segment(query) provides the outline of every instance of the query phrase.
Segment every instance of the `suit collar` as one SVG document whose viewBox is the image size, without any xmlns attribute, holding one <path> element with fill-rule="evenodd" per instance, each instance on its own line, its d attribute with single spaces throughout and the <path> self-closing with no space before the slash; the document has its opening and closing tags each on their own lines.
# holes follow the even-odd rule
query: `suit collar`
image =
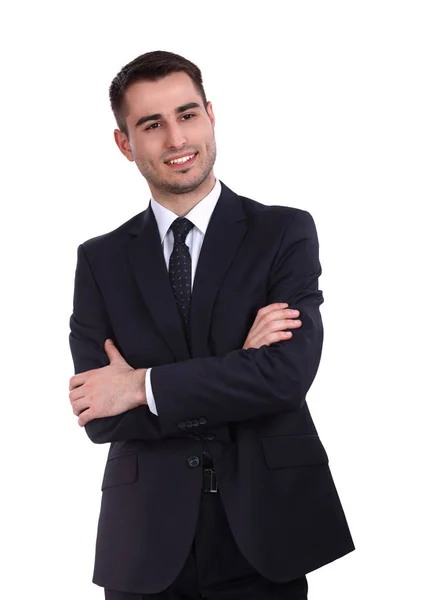
<svg viewBox="0 0 425 600">
<path fill-rule="evenodd" d="M 150 205 L 137 219 L 131 231 L 131 237 L 127 248 L 132 270 L 142 297 L 165 343 L 177 362 L 194 357 L 209 356 L 208 339 L 210 326 L 215 299 L 221 283 L 244 237 L 247 227 L 247 217 L 239 196 L 221 182 L 221 192 L 208 224 L 197 266 L 192 293 L 191 322 L 191 354 L 187 345 L 181 321 L 172 291 L 155 216 Z"/>
</svg>

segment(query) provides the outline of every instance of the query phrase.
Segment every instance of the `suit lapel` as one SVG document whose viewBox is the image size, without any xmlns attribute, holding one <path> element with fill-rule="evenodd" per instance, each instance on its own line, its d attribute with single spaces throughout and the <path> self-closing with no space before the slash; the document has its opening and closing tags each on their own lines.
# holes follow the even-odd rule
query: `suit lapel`
<svg viewBox="0 0 425 600">
<path fill-rule="evenodd" d="M 127 247 L 128 254 L 134 277 L 138 285 L 139 290 L 157 328 L 169 350 L 178 362 L 190 359 L 190 355 L 180 317 L 172 289 L 164 257 L 155 217 L 150 206 L 142 213 L 136 225 L 132 231 L 132 238 Z"/>
<path fill-rule="evenodd" d="M 128 256 L 138 288 L 162 338 L 177 362 L 196 357 L 208 356 L 208 337 L 214 302 L 220 285 L 239 247 L 246 232 L 246 215 L 238 196 L 221 182 L 222 190 L 210 220 L 203 243 L 197 266 L 192 294 L 191 321 L 191 340 L 192 352 L 189 351 L 180 317 L 173 293 L 154 214 L 150 206 L 142 213 L 131 231 L 131 238 L 127 246 Z"/>
<path fill-rule="evenodd" d="M 192 294 L 191 315 L 191 344 L 193 357 L 201 357 L 210 355 L 208 348 L 209 331 L 215 299 L 221 283 L 245 235 L 247 227 L 247 218 L 239 197 L 221 182 L 222 190 L 208 225 L 197 266 Z"/>
</svg>

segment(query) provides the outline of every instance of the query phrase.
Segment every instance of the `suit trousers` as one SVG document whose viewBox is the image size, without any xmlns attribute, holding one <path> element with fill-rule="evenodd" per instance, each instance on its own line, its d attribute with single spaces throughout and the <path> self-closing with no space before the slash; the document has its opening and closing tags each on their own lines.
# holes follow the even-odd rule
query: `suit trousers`
<svg viewBox="0 0 425 600">
<path fill-rule="evenodd" d="M 303 576 L 295 580 L 283 583 L 274 582 L 265 578 L 251 566 L 241 553 L 232 534 L 222 502 L 219 491 L 215 493 L 202 493 L 197 527 L 193 544 L 183 568 L 172 584 L 162 592 L 153 594 L 135 594 L 105 589 L 105 600 L 198 600 L 202 599 L 217 600 L 306 600 L 308 589 L 307 578 Z"/>
</svg>

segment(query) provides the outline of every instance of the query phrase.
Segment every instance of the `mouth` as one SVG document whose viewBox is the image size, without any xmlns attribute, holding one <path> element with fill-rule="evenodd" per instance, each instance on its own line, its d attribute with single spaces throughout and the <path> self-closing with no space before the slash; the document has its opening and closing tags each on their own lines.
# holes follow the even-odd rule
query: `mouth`
<svg viewBox="0 0 425 600">
<path fill-rule="evenodd" d="M 190 154 L 187 154 L 177 158 L 170 161 L 166 161 L 165 164 L 174 170 L 185 169 L 195 163 L 198 152 Z"/>
</svg>

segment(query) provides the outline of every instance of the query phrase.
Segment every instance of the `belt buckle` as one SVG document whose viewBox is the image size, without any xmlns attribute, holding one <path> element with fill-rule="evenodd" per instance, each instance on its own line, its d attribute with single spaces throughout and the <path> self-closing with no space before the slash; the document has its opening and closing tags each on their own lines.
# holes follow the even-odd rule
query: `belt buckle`
<svg viewBox="0 0 425 600">
<path fill-rule="evenodd" d="M 216 474 L 214 469 L 210 468 L 203 468 L 203 491 L 207 493 L 217 493 L 218 489 Z"/>
</svg>

